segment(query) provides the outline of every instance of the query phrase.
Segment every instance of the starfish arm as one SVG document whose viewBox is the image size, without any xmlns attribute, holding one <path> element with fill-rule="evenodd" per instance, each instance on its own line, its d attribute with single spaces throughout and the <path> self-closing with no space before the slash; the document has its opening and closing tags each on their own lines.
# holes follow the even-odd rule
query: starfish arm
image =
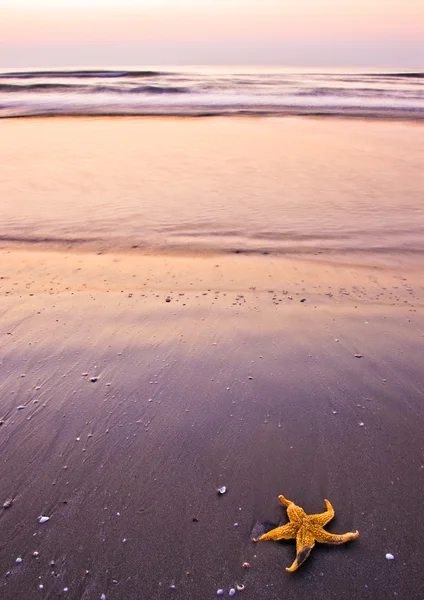
<svg viewBox="0 0 424 600">
<path fill-rule="evenodd" d="M 278 495 L 280 496 L 278 497 L 281 503 L 282 504 L 287 507 L 291 504 L 293 504 L 293 502 L 287 499 L 282 495 Z"/>
<path fill-rule="evenodd" d="M 327 510 L 323 513 L 311 515 L 308 516 L 309 520 L 315 525 L 324 526 L 333 518 L 335 513 L 333 508 L 330 502 L 325 498 L 325 503 Z"/>
<path fill-rule="evenodd" d="M 317 528 L 314 532 L 315 540 L 320 543 L 333 544 L 342 544 L 356 539 L 359 535 L 359 531 L 354 532 L 350 532 L 343 534 L 334 534 L 327 532 L 321 528 Z"/>
<path fill-rule="evenodd" d="M 254 540 L 255 541 L 261 541 L 272 540 L 277 541 L 283 539 L 293 539 L 297 536 L 298 526 L 292 523 L 287 523 L 286 525 L 273 529 L 267 533 Z"/>
<path fill-rule="evenodd" d="M 285 569 L 291 573 L 295 571 L 303 564 L 310 554 L 315 544 L 315 540 L 313 534 L 305 528 L 303 526 L 299 531 L 296 540 L 296 557 L 294 561 L 290 567 Z"/>
</svg>

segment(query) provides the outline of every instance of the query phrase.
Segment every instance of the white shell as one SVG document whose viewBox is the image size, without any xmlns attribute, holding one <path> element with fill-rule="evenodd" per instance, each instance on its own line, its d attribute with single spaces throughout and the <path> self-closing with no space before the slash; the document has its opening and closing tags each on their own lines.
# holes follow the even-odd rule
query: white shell
<svg viewBox="0 0 424 600">
<path fill-rule="evenodd" d="M 15 562 L 19 564 L 20 563 L 22 563 L 22 558 L 20 557 L 18 557 Z"/>
<path fill-rule="evenodd" d="M 218 589 L 217 592 L 217 596 L 223 596 L 224 592 L 224 590 L 222 589 Z"/>
<path fill-rule="evenodd" d="M 385 556 L 387 560 L 394 560 L 394 555 L 390 554 L 392 553 L 387 553 L 386 556 Z"/>
<path fill-rule="evenodd" d="M 39 519 L 39 523 L 42 524 L 48 521 L 49 519 L 50 521 L 50 517 L 46 516 L 41 516 Z"/>
<path fill-rule="evenodd" d="M 237 584 L 236 588 L 237 588 L 238 591 L 243 591 L 245 588 L 244 584 Z"/>
<path fill-rule="evenodd" d="M 229 596 L 231 596 L 231 597 L 235 595 L 236 591 L 234 588 L 231 588 L 229 591 Z"/>
<path fill-rule="evenodd" d="M 223 487 L 218 488 L 218 494 L 222 495 L 226 493 L 227 489 L 226 486 L 221 486 Z"/>
</svg>

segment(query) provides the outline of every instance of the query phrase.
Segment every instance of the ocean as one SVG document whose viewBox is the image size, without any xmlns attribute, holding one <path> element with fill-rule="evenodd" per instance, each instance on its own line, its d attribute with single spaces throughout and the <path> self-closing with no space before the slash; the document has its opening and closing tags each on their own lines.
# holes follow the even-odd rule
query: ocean
<svg viewBox="0 0 424 600">
<path fill-rule="evenodd" d="M 372 262 L 421 261 L 424 253 L 424 123 L 410 120 L 325 118 L 315 117 L 221 117 L 210 118 L 170 117 L 140 118 L 78 117 L 15 119 L 0 120 L 0 247 L 16 244 L 29 247 L 53 246 L 101 251 L 212 253 L 254 253 L 272 256 L 293 255 Z"/>
<path fill-rule="evenodd" d="M 297 114 L 359 116 L 385 116 L 421 119 L 424 115 L 424 72 L 374 69 L 305 69 L 241 67 L 214 67 L 154 68 L 86 69 L 0 70 L 0 117 L 71 115 L 160 115 L 201 116 L 245 114 L 250 115 L 274 115 Z"/>
</svg>

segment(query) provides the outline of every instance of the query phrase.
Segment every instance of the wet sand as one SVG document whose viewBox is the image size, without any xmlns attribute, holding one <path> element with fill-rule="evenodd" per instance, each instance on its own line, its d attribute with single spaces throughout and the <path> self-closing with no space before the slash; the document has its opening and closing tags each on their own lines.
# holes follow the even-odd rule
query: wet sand
<svg viewBox="0 0 424 600">
<path fill-rule="evenodd" d="M 421 560 L 424 525 L 421 515 L 424 492 L 424 377 L 423 373 L 424 277 L 421 268 L 377 267 L 346 263 L 265 256 L 145 256 L 140 253 L 97 253 L 5 248 L 0 251 L 0 358 L 0 503 L 12 497 L 12 507 L 0 510 L 0 597 L 4 600 L 23 598 L 122 599 L 208 599 L 241 583 L 246 590 L 236 593 L 246 599 L 423 598 L 424 585 Z M 324 497 L 333 503 L 337 515 L 327 528 L 331 532 L 361 531 L 358 541 L 338 547 L 317 546 L 303 567 L 292 575 L 285 571 L 295 557 L 295 543 L 251 543 L 252 528 L 286 520 L 276 497 L 281 493 L 313 513 L 324 509 Z M 219 497 L 216 489 L 227 485 L 227 493 Z M 39 524 L 41 514 L 51 519 Z"/>
</svg>

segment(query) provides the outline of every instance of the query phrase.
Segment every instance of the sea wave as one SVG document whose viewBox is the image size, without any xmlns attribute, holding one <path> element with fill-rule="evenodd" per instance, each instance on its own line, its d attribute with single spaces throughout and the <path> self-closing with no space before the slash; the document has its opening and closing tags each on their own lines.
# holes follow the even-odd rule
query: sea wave
<svg viewBox="0 0 424 600">
<path fill-rule="evenodd" d="M 145 70 L 114 71 L 110 70 L 62 70 L 42 71 L 36 70 L 22 72 L 18 71 L 14 72 L 7 72 L 0 74 L 1 79 L 16 79 L 59 78 L 111 78 L 134 77 L 138 78 L 143 77 L 154 77 L 163 74 L 161 71 Z"/>
<path fill-rule="evenodd" d="M 155 115 L 160 116 L 271 115 L 318 115 L 387 117 L 424 119 L 424 73 L 415 72 L 395 73 L 368 73 L 352 72 L 304 73 L 280 70 L 265 72 L 230 72 L 146 70 L 99 70 L 95 69 L 73 70 L 0 71 L 0 117 L 61 116 L 136 116 Z M 140 83 L 143 78 L 148 78 L 148 83 Z"/>
</svg>

